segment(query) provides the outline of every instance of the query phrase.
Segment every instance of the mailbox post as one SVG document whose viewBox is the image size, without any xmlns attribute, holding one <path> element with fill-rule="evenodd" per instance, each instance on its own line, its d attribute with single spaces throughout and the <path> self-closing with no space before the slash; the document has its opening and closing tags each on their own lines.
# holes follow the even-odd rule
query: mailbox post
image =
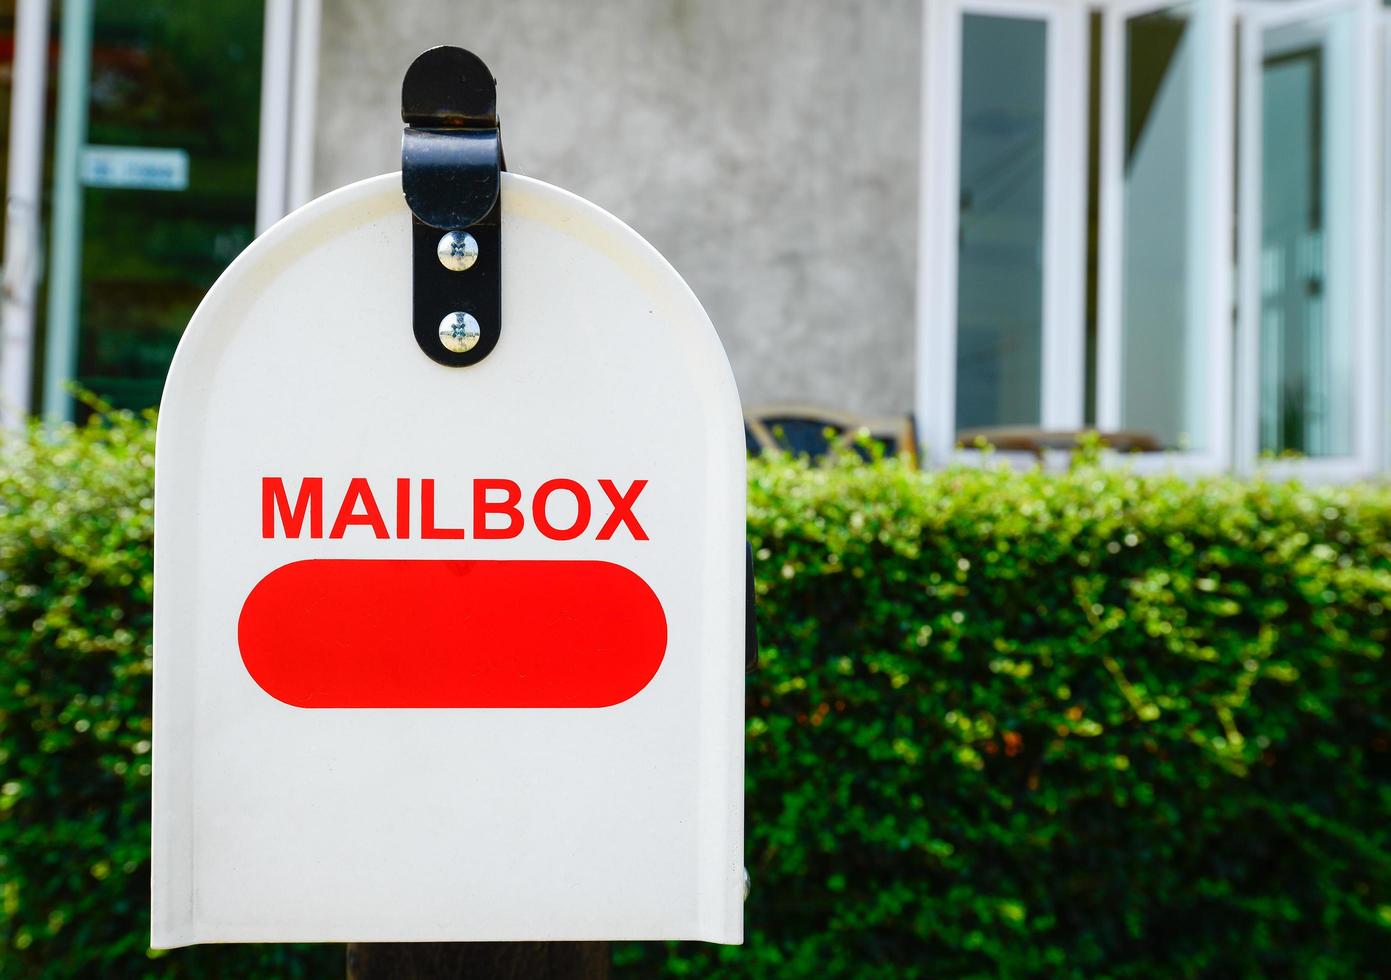
<svg viewBox="0 0 1391 980">
<path fill-rule="evenodd" d="M 336 941 L 350 943 L 350 975 L 476 971 L 599 977 L 608 939 L 742 940 L 743 673 L 746 653 L 743 435 L 737 392 L 720 342 L 696 298 L 660 255 L 614 217 L 562 190 L 505 171 L 491 74 L 471 53 L 442 47 L 421 55 L 403 85 L 403 170 L 335 191 L 287 217 L 256 240 L 209 291 L 180 343 L 165 390 L 156 453 L 155 682 L 152 943 Z"/>
<path fill-rule="evenodd" d="M 539 943 L 399 943 L 381 944 L 355 943 L 348 946 L 346 980 L 605 980 L 610 974 L 609 944 L 601 942 Z"/>
</svg>

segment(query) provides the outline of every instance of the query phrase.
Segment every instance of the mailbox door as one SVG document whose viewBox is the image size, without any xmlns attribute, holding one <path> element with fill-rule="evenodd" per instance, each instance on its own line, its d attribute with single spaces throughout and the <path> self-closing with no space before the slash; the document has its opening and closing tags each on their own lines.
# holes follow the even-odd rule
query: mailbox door
<svg viewBox="0 0 1391 980">
<path fill-rule="evenodd" d="M 164 393 L 157 446 L 153 942 L 158 947 L 210 941 L 567 940 L 688 938 L 741 941 L 744 619 L 744 450 L 738 396 L 723 349 L 702 307 L 674 270 L 632 230 L 590 203 L 536 180 L 502 175 L 502 336 L 481 364 L 452 369 L 425 357 L 411 333 L 411 219 L 394 174 L 331 193 L 281 221 L 250 246 L 209 292 L 181 342 Z"/>
</svg>

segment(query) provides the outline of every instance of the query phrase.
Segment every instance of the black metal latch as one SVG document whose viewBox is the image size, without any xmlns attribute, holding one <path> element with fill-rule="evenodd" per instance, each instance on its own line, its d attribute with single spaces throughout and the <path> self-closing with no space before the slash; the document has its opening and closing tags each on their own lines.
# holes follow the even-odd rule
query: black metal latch
<svg viewBox="0 0 1391 980">
<path fill-rule="evenodd" d="M 402 87 L 402 188 L 413 218 L 413 333 L 423 353 L 442 365 L 460 367 L 478 363 L 492 351 L 500 337 L 500 173 L 505 167 L 496 108 L 496 82 L 486 65 L 472 53 L 459 47 L 439 46 L 421 53 L 407 70 Z"/>
</svg>

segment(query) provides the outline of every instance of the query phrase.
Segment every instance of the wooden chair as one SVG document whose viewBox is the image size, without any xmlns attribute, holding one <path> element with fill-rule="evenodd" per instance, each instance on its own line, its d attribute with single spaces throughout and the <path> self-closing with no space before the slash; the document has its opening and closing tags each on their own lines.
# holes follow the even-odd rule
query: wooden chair
<svg viewBox="0 0 1391 980">
<path fill-rule="evenodd" d="M 746 443 L 751 455 L 771 449 L 806 455 L 816 461 L 849 451 L 868 459 L 870 453 L 859 442 L 862 432 L 881 446 L 886 456 L 903 455 L 916 462 L 916 434 L 912 416 L 868 417 L 803 404 L 778 404 L 754 407 L 745 411 Z"/>
</svg>

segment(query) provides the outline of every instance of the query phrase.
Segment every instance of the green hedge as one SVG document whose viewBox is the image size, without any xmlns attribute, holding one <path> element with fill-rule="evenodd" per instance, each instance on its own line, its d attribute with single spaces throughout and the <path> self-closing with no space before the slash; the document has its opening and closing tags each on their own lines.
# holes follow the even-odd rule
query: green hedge
<svg viewBox="0 0 1391 980">
<path fill-rule="evenodd" d="M 1083 463 L 1066 475 L 961 469 L 923 475 L 893 462 L 815 468 L 780 458 L 751 465 L 749 527 L 758 558 L 763 665 L 749 677 L 747 859 L 753 883 L 744 948 L 626 943 L 615 952 L 625 975 L 800 977 L 951 976 L 1373 976 L 1391 971 L 1391 678 L 1385 652 L 1391 596 L 1391 490 L 1140 477 Z M 52 440 L 9 446 L 0 460 L 0 761 L 0 880 L 3 884 L 0 975 L 341 975 L 341 947 L 214 947 L 147 957 L 151 432 L 140 420 L 118 416 Z"/>
</svg>

